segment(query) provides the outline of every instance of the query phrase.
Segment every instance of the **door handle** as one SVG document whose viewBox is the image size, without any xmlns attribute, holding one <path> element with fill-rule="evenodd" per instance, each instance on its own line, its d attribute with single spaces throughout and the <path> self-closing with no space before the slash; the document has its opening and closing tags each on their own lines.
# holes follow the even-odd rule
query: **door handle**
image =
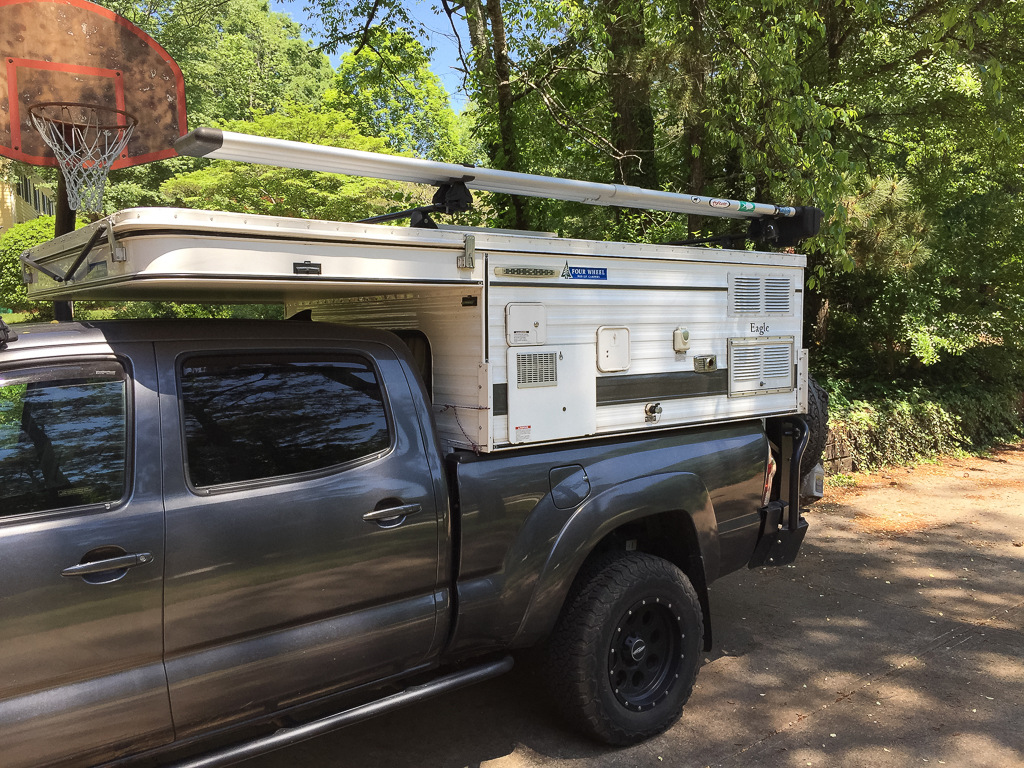
<svg viewBox="0 0 1024 768">
<path fill-rule="evenodd" d="M 68 567 L 61 571 L 61 575 L 65 577 L 78 577 L 111 571 L 125 569 L 152 562 L 155 557 L 150 553 L 145 552 L 141 553 L 129 554 L 116 557 L 83 563 Z"/>
<path fill-rule="evenodd" d="M 364 521 L 371 522 L 382 522 L 393 521 L 420 512 L 422 509 L 421 505 L 416 503 L 374 510 L 366 513 L 362 516 Z"/>
</svg>

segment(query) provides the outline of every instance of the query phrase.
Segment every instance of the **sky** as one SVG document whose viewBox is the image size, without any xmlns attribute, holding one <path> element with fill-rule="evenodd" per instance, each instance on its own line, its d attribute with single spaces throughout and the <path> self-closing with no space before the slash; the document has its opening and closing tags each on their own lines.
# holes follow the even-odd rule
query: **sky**
<svg viewBox="0 0 1024 768">
<path fill-rule="evenodd" d="M 415 0 L 407 4 L 413 17 L 421 21 L 428 32 L 429 37 L 428 44 L 434 48 L 431 69 L 439 77 L 450 96 L 453 109 L 459 112 L 465 105 L 467 100 L 465 95 L 461 90 L 461 73 L 457 71 L 458 59 L 458 51 L 452 30 L 446 17 L 442 14 L 435 14 L 431 9 L 431 1 Z M 307 34 L 315 41 L 316 33 L 307 29 L 309 20 L 303 8 L 309 0 L 271 0 L 271 8 L 275 11 L 285 13 L 302 26 Z M 331 64 L 336 67 L 340 60 L 341 51 L 330 55 Z M 466 30 L 460 30 L 465 44 L 467 39 Z"/>
</svg>

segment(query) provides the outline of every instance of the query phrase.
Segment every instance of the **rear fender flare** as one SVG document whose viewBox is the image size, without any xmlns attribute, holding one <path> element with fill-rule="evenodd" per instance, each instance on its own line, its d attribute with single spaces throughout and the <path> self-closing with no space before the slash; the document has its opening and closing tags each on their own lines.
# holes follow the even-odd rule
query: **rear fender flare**
<svg viewBox="0 0 1024 768">
<path fill-rule="evenodd" d="M 693 473 L 675 472 L 637 478 L 619 484 L 584 502 L 562 528 L 544 566 L 513 644 L 517 646 L 531 645 L 547 635 L 554 626 L 570 588 L 584 562 L 604 538 L 625 524 L 663 513 L 687 515 L 693 522 L 704 570 L 694 585 L 700 593 L 718 574 L 720 553 L 716 518 L 709 494 L 702 480 Z M 704 594 L 701 603 L 707 603 Z"/>
</svg>

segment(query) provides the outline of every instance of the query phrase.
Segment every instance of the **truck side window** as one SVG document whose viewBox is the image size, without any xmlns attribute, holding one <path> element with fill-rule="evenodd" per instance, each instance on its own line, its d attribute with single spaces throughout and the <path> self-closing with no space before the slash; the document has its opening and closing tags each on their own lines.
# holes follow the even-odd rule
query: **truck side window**
<svg viewBox="0 0 1024 768">
<path fill-rule="evenodd" d="M 324 469 L 382 452 L 391 445 L 382 392 L 374 370 L 365 359 L 354 356 L 259 353 L 189 357 L 183 364 L 180 376 L 188 475 L 194 488 L 264 479 Z"/>
<path fill-rule="evenodd" d="M 91 504 L 116 502 L 126 494 L 127 406 L 126 378 L 123 368 L 115 362 L 58 365 L 42 368 L 0 372 L 0 517 Z"/>
</svg>

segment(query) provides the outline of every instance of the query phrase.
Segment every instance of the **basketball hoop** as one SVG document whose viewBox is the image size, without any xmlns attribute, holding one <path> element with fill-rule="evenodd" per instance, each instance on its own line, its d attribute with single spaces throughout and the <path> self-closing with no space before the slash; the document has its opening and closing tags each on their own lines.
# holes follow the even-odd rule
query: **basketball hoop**
<svg viewBox="0 0 1024 768">
<path fill-rule="evenodd" d="M 73 102 L 45 102 L 32 105 L 29 110 L 33 124 L 56 157 L 66 183 L 69 207 L 73 210 L 83 209 L 94 212 L 101 211 L 105 180 L 111 166 L 128 144 L 136 124 L 136 119 L 123 110 L 105 106 Z"/>
</svg>

